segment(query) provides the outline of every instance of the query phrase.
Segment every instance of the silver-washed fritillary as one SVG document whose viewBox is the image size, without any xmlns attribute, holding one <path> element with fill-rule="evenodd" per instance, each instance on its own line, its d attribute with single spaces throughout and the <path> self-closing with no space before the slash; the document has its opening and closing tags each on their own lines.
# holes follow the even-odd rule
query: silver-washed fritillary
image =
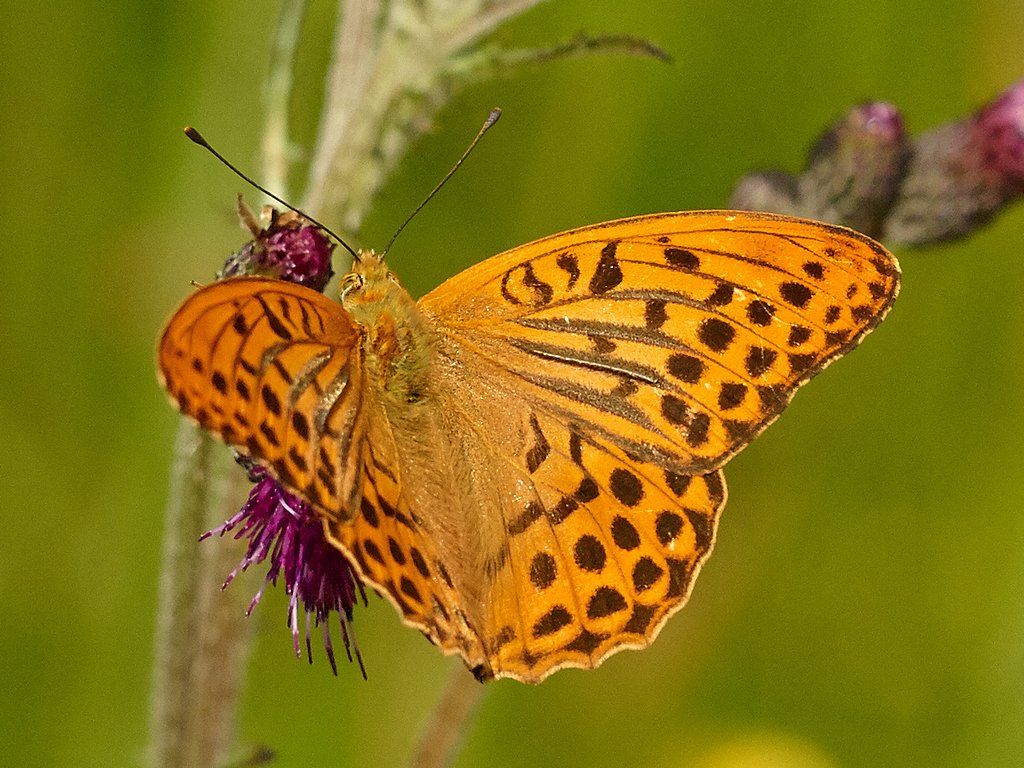
<svg viewBox="0 0 1024 768">
<path fill-rule="evenodd" d="M 322 515 L 327 536 L 402 615 L 446 653 L 458 653 L 479 678 L 505 677 L 536 683 L 562 667 L 594 668 L 615 651 L 650 645 L 669 616 L 685 603 L 700 567 L 712 549 L 726 493 L 721 466 L 779 415 L 799 387 L 858 343 L 883 319 L 899 289 L 899 264 L 883 247 L 856 232 L 816 222 L 749 212 L 709 211 L 642 216 L 576 229 L 527 244 L 476 264 L 414 303 L 375 253 L 363 252 L 342 281 L 340 304 L 304 287 L 270 279 L 232 278 L 200 288 L 174 313 L 159 342 L 159 370 L 169 394 L 184 413 L 260 463 Z"/>
</svg>

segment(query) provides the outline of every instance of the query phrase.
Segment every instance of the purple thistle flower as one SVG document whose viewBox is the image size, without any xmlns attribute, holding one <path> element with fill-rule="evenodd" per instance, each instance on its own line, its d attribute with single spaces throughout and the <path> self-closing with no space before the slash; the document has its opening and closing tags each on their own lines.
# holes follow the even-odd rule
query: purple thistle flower
<svg viewBox="0 0 1024 768">
<path fill-rule="evenodd" d="M 963 119 L 940 126 L 919 136 L 915 141 L 912 155 L 900 193 L 886 220 L 883 237 L 893 242 L 915 245 L 961 237 L 986 223 L 1004 206 L 1024 194 L 1024 80 L 1020 80 L 977 112 Z"/>
<path fill-rule="evenodd" d="M 260 221 L 239 198 L 238 210 L 241 221 L 252 233 L 253 239 L 228 259 L 218 277 L 222 278 L 240 275 L 259 275 L 278 278 L 303 285 L 322 292 L 333 273 L 330 259 L 335 245 L 319 227 L 310 224 L 297 213 L 290 211 L 281 213 L 270 207 L 264 208 Z"/>
<path fill-rule="evenodd" d="M 246 554 L 226 579 L 222 588 L 226 588 L 239 573 L 268 559 L 270 563 L 264 583 L 253 598 L 246 612 L 248 616 L 259 602 L 267 585 L 274 584 L 283 576 L 285 591 L 290 596 L 287 623 L 292 633 L 296 655 L 301 656 L 299 632 L 299 602 L 305 613 L 305 641 L 307 657 L 312 664 L 311 624 L 322 626 L 325 651 L 336 676 L 337 667 L 329 629 L 330 612 L 338 613 L 345 650 L 349 660 L 357 660 L 365 680 L 366 672 L 352 630 L 353 609 L 360 599 L 366 605 L 366 594 L 359 579 L 348 559 L 325 538 L 321 519 L 304 501 L 289 493 L 261 467 L 241 458 L 255 484 L 246 503 L 237 514 L 220 526 L 202 535 L 200 540 L 223 535 L 236 529 L 234 539 L 248 538 Z"/>
</svg>

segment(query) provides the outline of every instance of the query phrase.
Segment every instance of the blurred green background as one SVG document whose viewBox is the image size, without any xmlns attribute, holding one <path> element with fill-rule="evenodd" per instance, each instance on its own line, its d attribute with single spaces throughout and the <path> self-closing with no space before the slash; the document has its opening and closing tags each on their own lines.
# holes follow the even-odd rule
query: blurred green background
<svg viewBox="0 0 1024 768">
<path fill-rule="evenodd" d="M 728 466 L 730 497 L 717 545 L 690 602 L 648 651 L 616 655 L 596 672 L 563 671 L 537 688 L 506 681 L 492 685 L 468 736 L 459 766 L 1020 766 L 1024 758 L 1024 207 L 1018 205 L 969 241 L 901 254 L 906 282 L 893 313 L 865 345 L 806 388 L 783 419 Z M 119 766 L 139 764 L 145 746 L 155 603 L 169 460 L 178 418 L 155 383 L 152 354 L 158 329 L 195 279 L 205 281 L 242 240 L 231 206 L 241 183 L 181 136 L 181 125 L 195 122 L 226 155 L 255 170 L 264 56 L 276 2 L 37 3 L 8 2 L 0 26 L 1 297 L 0 302 L 0 756 L 18 766 Z M 629 33 L 654 40 L 676 57 L 673 64 L 608 56 L 532 67 L 463 91 L 438 117 L 434 131 L 414 147 L 365 226 L 361 245 L 378 247 L 449 166 L 492 105 L 503 106 L 504 118 L 453 182 L 406 231 L 389 260 L 415 295 L 491 253 L 561 229 L 630 214 L 723 205 L 736 179 L 754 167 L 794 169 L 823 128 L 859 99 L 893 100 L 915 132 L 966 114 L 1023 75 L 1024 1 L 744 2 L 658 0 L 640 4 L 552 0 L 503 28 L 499 40 L 533 46 L 588 33 Z M 243 739 L 275 746 L 281 767 L 396 765 L 404 760 L 454 661 L 443 659 L 377 598 L 357 618 L 357 632 L 371 680 L 294 660 L 279 591 L 256 610 L 257 638 L 241 725 Z M 316 2 L 300 69 L 298 138 L 312 135 L 333 5 Z M 232 587 L 254 592 L 257 577 Z"/>
</svg>

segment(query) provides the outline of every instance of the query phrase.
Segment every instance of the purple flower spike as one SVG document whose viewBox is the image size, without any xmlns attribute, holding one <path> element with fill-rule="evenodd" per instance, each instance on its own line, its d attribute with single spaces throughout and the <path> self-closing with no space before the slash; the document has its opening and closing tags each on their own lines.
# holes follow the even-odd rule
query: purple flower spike
<svg viewBox="0 0 1024 768">
<path fill-rule="evenodd" d="M 311 624 L 322 626 L 324 647 L 333 671 L 337 676 L 337 667 L 329 629 L 330 613 L 338 613 L 345 651 L 349 661 L 357 661 L 365 680 L 366 673 L 352 630 L 353 609 L 360 599 L 366 605 L 366 596 L 358 577 L 350 563 L 325 537 L 321 520 L 305 502 L 289 493 L 260 466 L 249 465 L 250 477 L 255 483 L 246 503 L 236 515 L 219 527 L 204 534 L 200 540 L 216 535 L 221 536 L 238 528 L 234 535 L 235 539 L 248 538 L 247 552 L 224 582 L 225 589 L 238 573 L 269 559 L 269 566 L 264 583 L 249 605 L 247 615 L 256 607 L 267 584 L 274 584 L 283 576 L 285 591 L 290 596 L 287 623 L 292 633 L 296 655 L 301 656 L 299 624 L 299 603 L 305 614 L 305 645 L 308 658 L 312 664 Z"/>
<path fill-rule="evenodd" d="M 322 291 L 333 274 L 331 260 L 334 244 L 319 227 L 311 225 L 299 215 L 290 211 L 282 214 L 271 208 L 265 209 L 262 216 L 263 226 L 240 200 L 239 215 L 244 224 L 253 233 L 253 239 L 229 258 L 218 277 L 229 277 L 239 275 L 260 275 L 279 278 Z"/>
</svg>

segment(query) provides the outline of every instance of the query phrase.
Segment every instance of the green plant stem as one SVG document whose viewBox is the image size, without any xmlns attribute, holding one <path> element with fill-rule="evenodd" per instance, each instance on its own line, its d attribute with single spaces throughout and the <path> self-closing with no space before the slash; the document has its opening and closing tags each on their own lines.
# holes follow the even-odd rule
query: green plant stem
<svg viewBox="0 0 1024 768">
<path fill-rule="evenodd" d="M 169 496 L 166 508 L 152 690 L 149 760 L 153 768 L 171 768 L 182 765 L 188 736 L 189 683 L 195 650 L 192 639 L 197 619 L 194 610 L 198 574 L 196 549 L 187 532 L 198 530 L 201 526 L 206 506 L 205 470 L 212 442 L 209 437 L 182 419 L 175 444 Z"/>
<path fill-rule="evenodd" d="M 409 764 L 410 768 L 440 768 L 451 765 L 466 734 L 470 721 L 488 686 L 477 681 L 460 662 L 455 661 L 451 664 L 446 686 L 429 719 L 421 732 L 413 755 Z"/>
<path fill-rule="evenodd" d="M 153 678 L 148 763 L 154 768 L 212 768 L 225 762 L 233 748 L 235 726 L 252 636 L 251 623 L 242 620 L 247 602 L 244 590 L 235 589 L 223 594 L 218 587 L 237 562 L 239 549 L 231 538 L 197 544 L 198 536 L 234 514 L 248 487 L 243 473 L 230 461 L 230 452 L 184 418 L 178 430 L 166 513 Z M 293 64 L 306 3 L 302 0 L 284 0 L 274 32 L 264 92 L 266 112 L 262 143 L 263 166 L 267 185 L 286 195 L 289 167 L 288 109 L 293 83 Z"/>
<path fill-rule="evenodd" d="M 289 107 L 294 81 L 294 63 L 306 6 L 305 0 L 283 0 L 279 13 L 272 40 L 264 89 L 265 115 L 261 146 L 263 165 L 263 182 L 266 187 L 285 199 L 289 196 L 288 184 L 291 154 L 291 146 L 289 136 Z"/>
<path fill-rule="evenodd" d="M 198 613 L 201 623 L 197 637 L 198 651 L 193 672 L 195 701 L 192 711 L 196 741 L 193 748 L 197 765 L 219 766 L 230 756 L 235 743 L 235 733 L 253 634 L 254 624 L 244 619 L 250 596 L 242 586 L 227 591 L 220 588 L 226 576 L 236 566 L 240 556 L 239 545 L 230 535 L 195 545 L 200 553 L 200 572 L 202 580 L 197 591 Z M 220 471 L 227 487 L 209 507 L 203 529 L 211 530 L 236 513 L 251 486 L 246 475 L 231 460 Z M 230 458 L 229 452 L 222 445 L 216 445 L 219 456 Z"/>
<path fill-rule="evenodd" d="M 236 660 L 246 658 L 241 646 L 250 629 L 237 619 L 243 614 L 243 593 L 236 589 L 233 596 L 221 596 L 218 587 L 230 569 L 231 554 L 223 542 L 215 542 L 213 547 L 197 547 L 198 536 L 225 518 L 226 480 L 231 463 L 227 450 L 183 417 L 177 433 L 166 513 L 152 688 L 149 761 L 153 768 L 213 767 L 225 759 L 233 736 L 234 713 L 239 674 Z M 234 654 L 230 663 L 223 663 L 227 652 Z"/>
<path fill-rule="evenodd" d="M 459 57 L 506 20 L 536 4 L 541 0 L 464 0 L 395 0 L 387 5 L 370 0 L 342 0 L 341 26 L 332 59 L 319 131 L 311 162 L 309 180 L 302 208 L 337 217 L 346 233 L 356 233 L 380 189 L 413 140 L 431 127 L 434 115 L 456 88 L 474 79 L 474 73 Z"/>
<path fill-rule="evenodd" d="M 353 140 L 353 123 L 360 119 L 362 123 L 372 125 L 377 122 L 359 111 L 370 109 L 366 92 L 376 67 L 379 48 L 378 18 L 382 5 L 374 0 L 340 0 L 340 26 L 337 32 L 330 67 L 326 78 L 323 108 L 310 168 L 308 188 L 302 200 L 305 208 L 323 213 L 330 202 L 336 201 L 341 194 L 332 191 L 332 181 L 348 176 L 347 182 L 358 185 L 367 177 L 366 173 L 355 179 L 351 168 L 359 161 L 370 163 L 372 142 L 364 135 L 364 140 L 358 144 Z M 349 213 L 343 208 L 341 218 L 343 228 L 350 233 L 358 232 L 363 213 Z"/>
<path fill-rule="evenodd" d="M 496 0 L 485 4 L 481 10 L 462 24 L 454 31 L 449 43 L 451 52 L 458 51 L 481 39 L 506 21 L 539 4 L 543 0 Z"/>
</svg>

